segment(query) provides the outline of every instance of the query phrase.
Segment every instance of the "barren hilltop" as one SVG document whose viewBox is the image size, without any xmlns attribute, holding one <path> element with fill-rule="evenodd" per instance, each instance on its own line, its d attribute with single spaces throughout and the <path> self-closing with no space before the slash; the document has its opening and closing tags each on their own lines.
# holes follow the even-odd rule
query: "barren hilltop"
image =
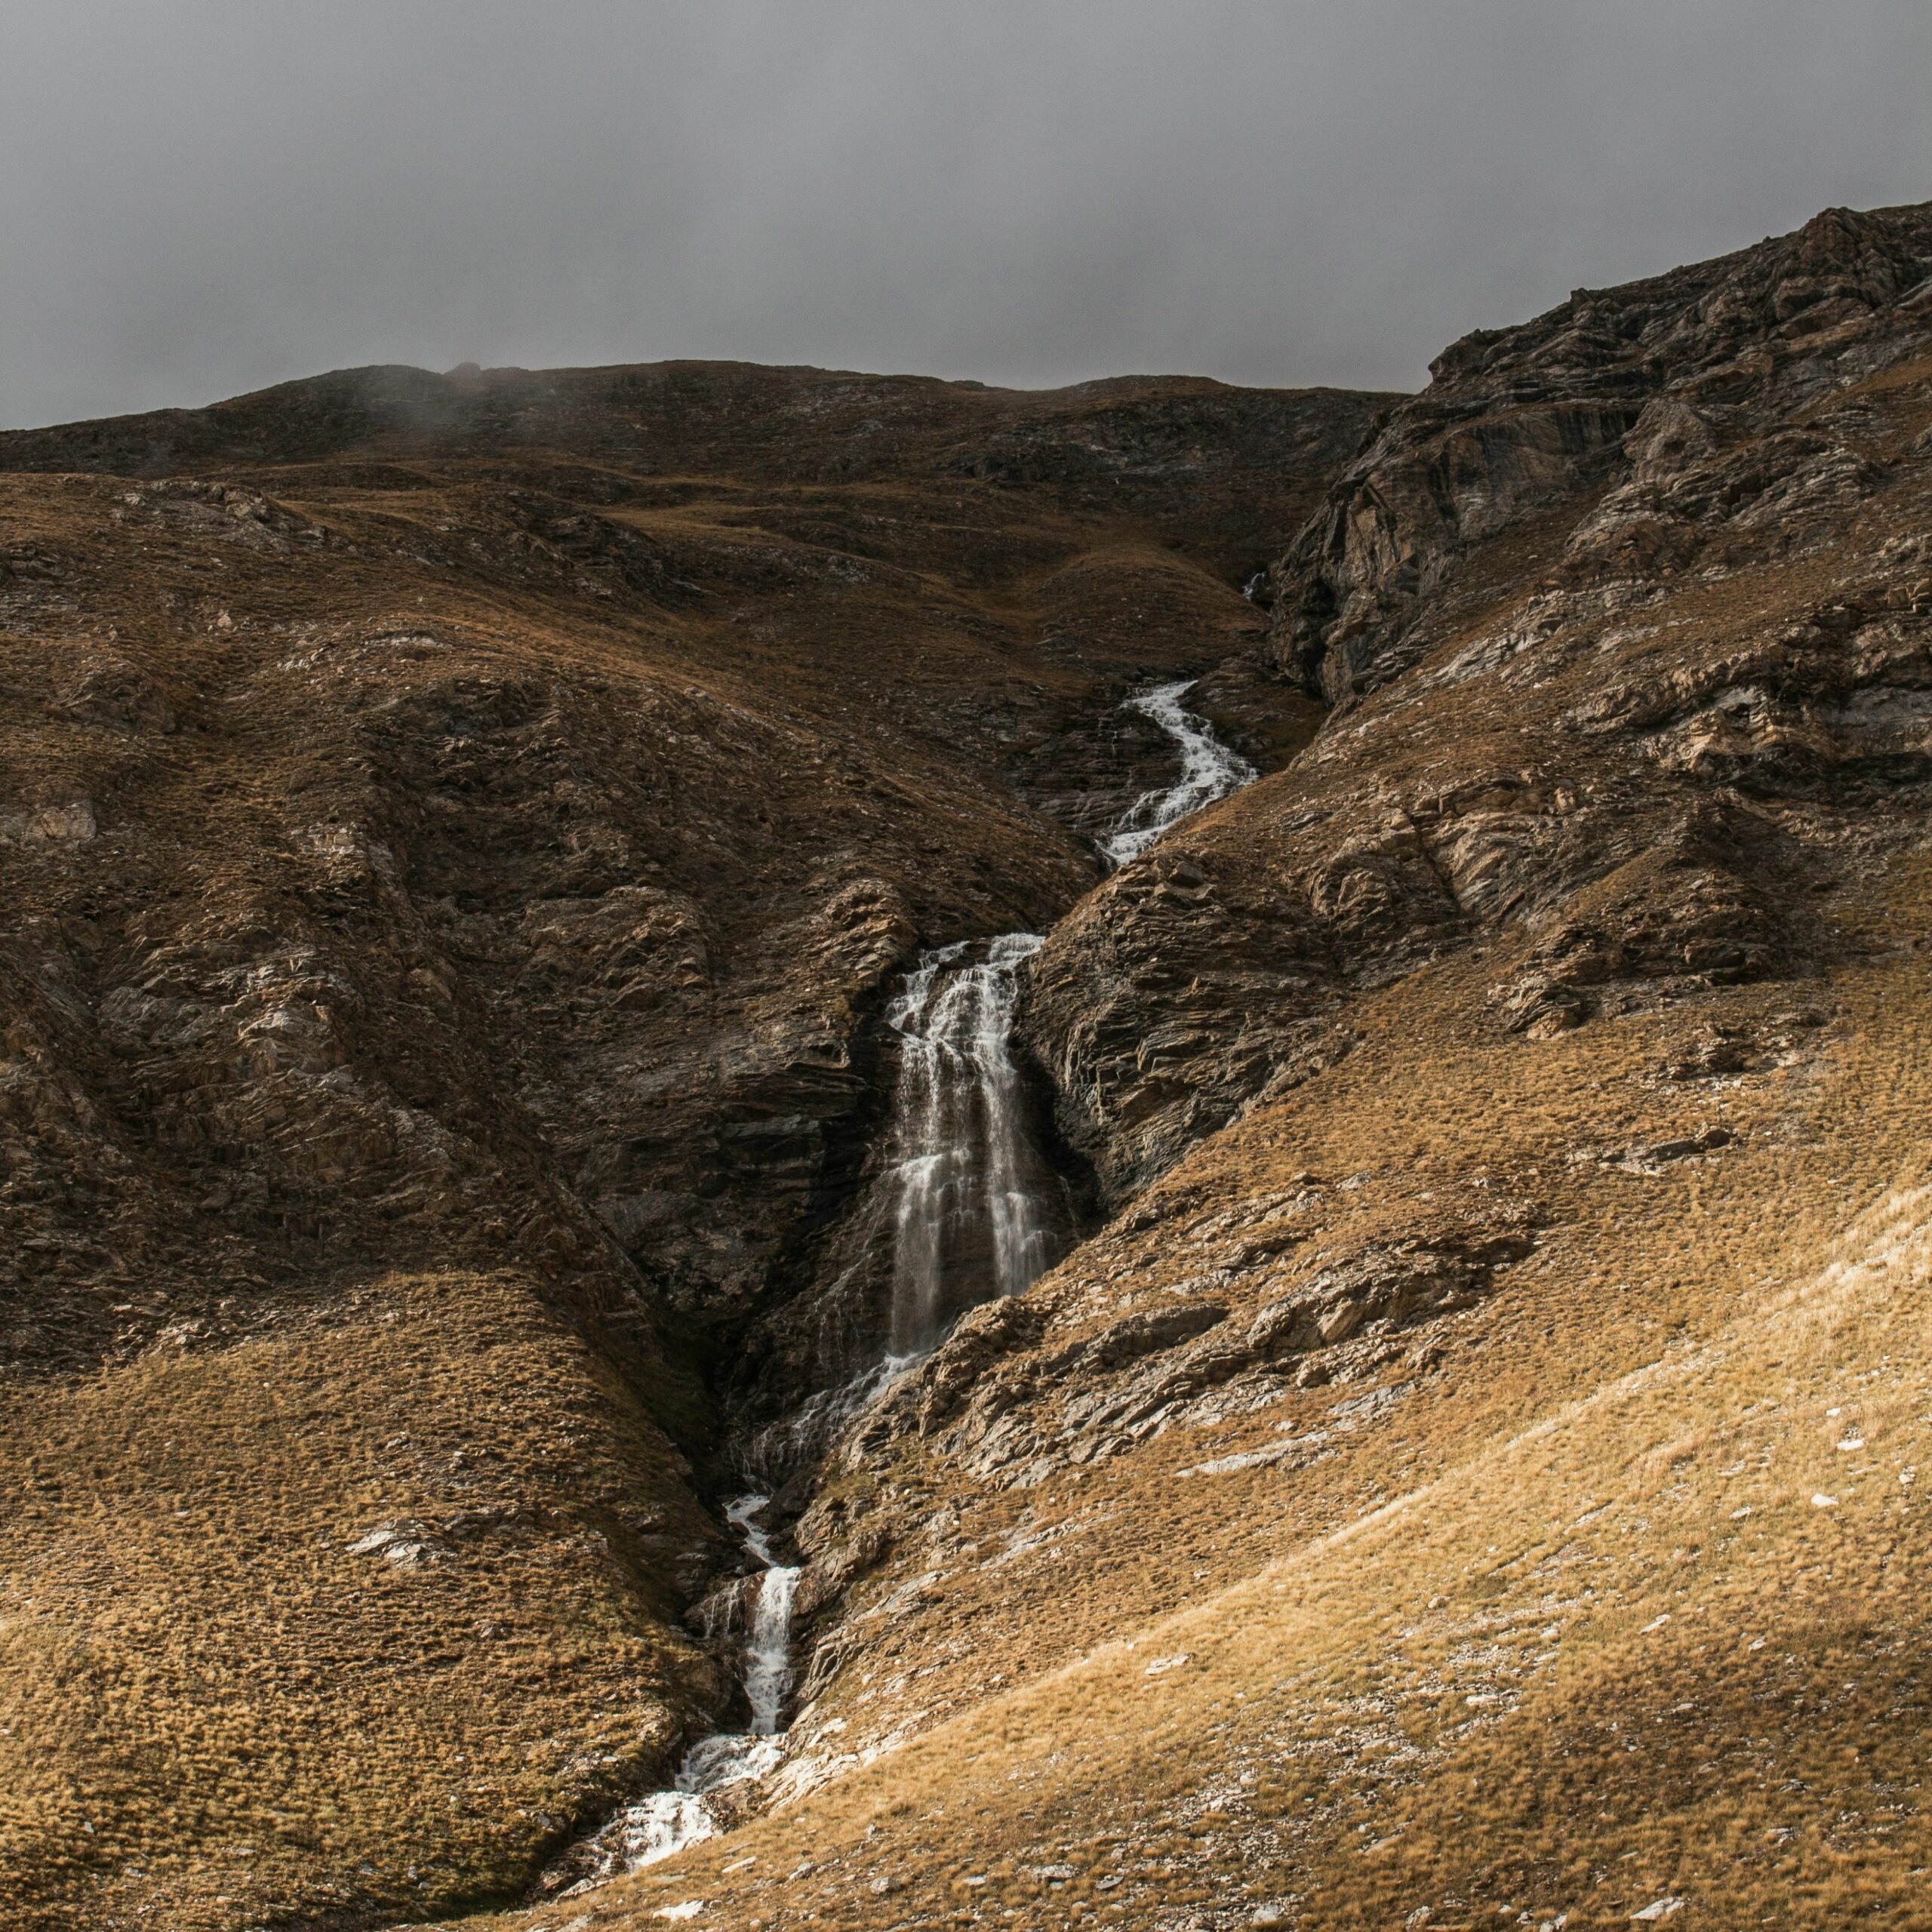
<svg viewBox="0 0 1932 1932">
<path fill-rule="evenodd" d="M 1581 1927 L 1918 1924 L 1932 1837 L 1922 1811 L 1932 1203 L 1926 931 L 1932 888 L 1932 206 L 1852 213 L 1454 344 L 1414 398 L 1140 377 L 1024 394 L 918 378 L 694 362 L 579 371 L 352 370 L 196 409 L 0 436 L 0 1917 L 26 1930 L 703 1927 Z"/>
</svg>

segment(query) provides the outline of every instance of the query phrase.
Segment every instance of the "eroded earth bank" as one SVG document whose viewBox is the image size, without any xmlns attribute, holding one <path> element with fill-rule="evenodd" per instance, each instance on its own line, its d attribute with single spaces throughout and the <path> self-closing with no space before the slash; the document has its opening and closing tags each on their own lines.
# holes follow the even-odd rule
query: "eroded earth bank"
<svg viewBox="0 0 1932 1932">
<path fill-rule="evenodd" d="M 1134 378 L 1053 393 L 715 364 L 568 373 L 351 371 L 202 410 L 0 437 L 5 1413 L 0 1414 L 0 1895 L 22 1926 L 758 1925 L 1445 1926 L 1915 1923 L 1921 1888 L 1926 1389 L 1927 805 L 1932 777 L 1932 210 L 1852 213 L 1454 345 L 1413 399 Z M 703 1828 L 635 1872 L 696 1743 L 718 1732 L 760 1773 L 703 1792 Z"/>
</svg>

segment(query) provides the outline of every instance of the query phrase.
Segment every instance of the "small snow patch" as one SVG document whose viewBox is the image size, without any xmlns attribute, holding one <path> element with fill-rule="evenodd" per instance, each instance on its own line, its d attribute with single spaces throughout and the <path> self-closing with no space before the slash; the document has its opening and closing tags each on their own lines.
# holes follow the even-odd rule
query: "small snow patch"
<svg viewBox="0 0 1932 1932">
<path fill-rule="evenodd" d="M 1822 1509 L 1837 1506 L 1838 1500 L 1836 1497 L 1821 1492 L 1814 1494 L 1810 1499 L 1813 1507 Z"/>
<path fill-rule="evenodd" d="M 705 1902 L 702 1900 L 688 1900 L 657 1909 L 652 1915 L 660 1918 L 675 1921 L 689 1920 L 704 1909 Z"/>
</svg>

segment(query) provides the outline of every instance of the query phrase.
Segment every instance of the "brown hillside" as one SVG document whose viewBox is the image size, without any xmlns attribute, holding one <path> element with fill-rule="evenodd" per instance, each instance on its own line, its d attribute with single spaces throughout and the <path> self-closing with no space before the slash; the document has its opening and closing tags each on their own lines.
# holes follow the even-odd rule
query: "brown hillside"
<svg viewBox="0 0 1932 1932">
<path fill-rule="evenodd" d="M 1257 750 L 1305 740 L 1315 708 L 1265 674 L 1260 616 L 1235 588 L 1301 521 L 1362 435 L 1375 398 L 1142 380 L 1023 397 L 916 380 L 675 365 L 547 375 L 350 372 L 199 411 L 0 437 L 0 858 L 7 876 L 0 971 L 5 1551 L 0 1593 L 0 1887 L 11 1924 L 363 1924 L 515 1896 L 551 1851 L 667 1765 L 732 1694 L 730 1676 L 679 1620 L 741 1557 L 715 1514 L 731 1392 L 791 1374 L 758 1322 L 792 1291 L 870 1128 L 878 998 L 916 945 L 1055 919 L 1096 876 L 1082 825 L 1103 823 L 1163 766 L 1164 741 L 1118 712 L 1130 686 L 1217 667 L 1227 719 Z"/>
<path fill-rule="evenodd" d="M 1051 394 L 729 365 L 536 374 L 356 371 L 196 411 L 0 438 L 5 857 L 6 1559 L 0 1575 L 0 1892 L 22 1925 L 872 1927 L 1728 1927 L 1926 1924 L 1921 1481 L 1932 1463 L 1926 928 L 1932 882 L 1932 208 L 1852 214 L 1457 344 L 1412 400 L 1136 379 Z M 1018 1026 L 1040 1133 L 1082 1238 L 1024 1294 L 986 1303 L 835 1432 L 809 1404 L 851 1368 L 851 1257 L 891 1146 L 887 1001 L 920 947 L 1032 928 Z M 772 1529 L 800 1562 L 787 1758 L 724 1834 L 604 1885 L 551 1857 L 743 1708 L 708 1605 L 743 1564 L 718 1511 L 751 1467 L 782 1482 Z M 1266 772 L 1102 879 L 1091 842 L 1171 761 L 1128 693 L 1197 674 L 1201 709 Z"/>
</svg>

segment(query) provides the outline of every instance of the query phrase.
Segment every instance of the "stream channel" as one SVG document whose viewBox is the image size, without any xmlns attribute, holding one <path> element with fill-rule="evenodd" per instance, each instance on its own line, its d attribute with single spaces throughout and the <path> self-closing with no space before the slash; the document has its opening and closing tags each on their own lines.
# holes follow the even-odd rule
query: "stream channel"
<svg viewBox="0 0 1932 1932">
<path fill-rule="evenodd" d="M 885 1016 L 900 1048 L 890 1132 L 891 1158 L 880 1177 L 878 1206 L 890 1224 L 892 1275 L 889 1337 L 884 1354 L 845 1388 L 817 1398 L 844 1419 L 857 1412 L 902 1371 L 932 1351 L 968 1308 L 1023 1290 L 1058 1258 L 1060 1180 L 1035 1142 L 1026 1117 L 1023 1078 L 1011 1053 L 1011 1026 L 1026 964 L 1044 941 L 1038 934 L 1017 933 L 924 951 L 906 974 Z M 752 1493 L 726 1510 L 756 1564 L 741 1663 L 751 1728 L 709 1734 L 689 1747 L 672 1786 L 627 1804 L 590 1841 L 595 1869 L 564 1895 L 577 1894 L 671 1855 L 721 1829 L 706 1797 L 739 1781 L 767 1777 L 783 1760 L 785 1705 L 792 1688 L 791 1610 L 800 1570 L 777 1561 L 761 1516 L 770 1497 Z M 1144 792 L 1098 847 L 1109 870 L 1131 862 L 1177 823 L 1260 776 L 1182 703 L 1192 680 L 1160 685 L 1125 702 L 1164 731 L 1180 749 L 1183 770 L 1176 783 Z"/>
</svg>

